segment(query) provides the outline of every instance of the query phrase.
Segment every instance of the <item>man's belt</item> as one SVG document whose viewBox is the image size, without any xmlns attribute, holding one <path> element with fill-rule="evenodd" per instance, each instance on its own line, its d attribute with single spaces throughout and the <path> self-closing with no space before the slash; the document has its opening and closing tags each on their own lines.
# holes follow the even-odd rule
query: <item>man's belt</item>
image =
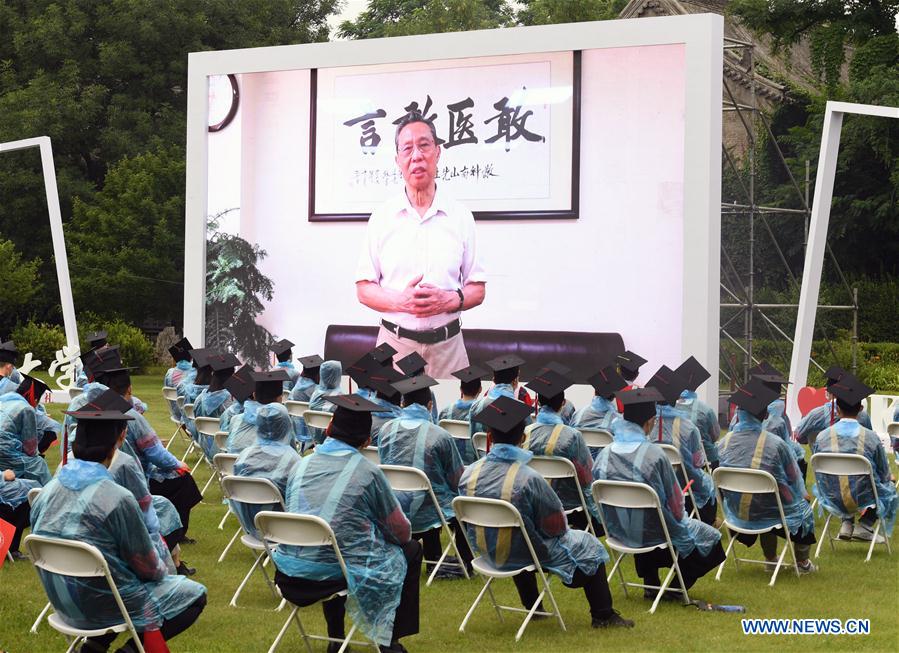
<svg viewBox="0 0 899 653">
<path fill-rule="evenodd" d="M 408 329 L 382 319 L 381 324 L 384 328 L 391 332 L 397 337 L 409 339 L 422 344 L 435 344 L 447 340 L 461 332 L 461 328 L 460 320 L 457 319 L 445 325 L 435 329 L 421 331 Z"/>
</svg>

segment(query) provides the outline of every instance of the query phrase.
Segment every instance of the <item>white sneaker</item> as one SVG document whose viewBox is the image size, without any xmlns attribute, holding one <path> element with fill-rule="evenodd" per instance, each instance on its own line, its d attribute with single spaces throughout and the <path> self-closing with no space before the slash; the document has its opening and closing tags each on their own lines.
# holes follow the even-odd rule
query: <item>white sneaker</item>
<svg viewBox="0 0 899 653">
<path fill-rule="evenodd" d="M 854 527 L 854 522 L 851 520 L 843 520 L 839 531 L 838 538 L 841 540 L 851 540 L 853 535 Z"/>
<path fill-rule="evenodd" d="M 874 530 L 867 525 L 860 522 L 855 528 L 853 532 L 853 539 L 857 540 L 870 542 L 872 539 L 879 544 L 886 542 L 884 536 L 878 533 L 875 540 Z"/>
<path fill-rule="evenodd" d="M 808 559 L 806 567 L 800 563 L 797 565 L 800 575 L 811 574 L 817 572 L 818 567 Z"/>
</svg>

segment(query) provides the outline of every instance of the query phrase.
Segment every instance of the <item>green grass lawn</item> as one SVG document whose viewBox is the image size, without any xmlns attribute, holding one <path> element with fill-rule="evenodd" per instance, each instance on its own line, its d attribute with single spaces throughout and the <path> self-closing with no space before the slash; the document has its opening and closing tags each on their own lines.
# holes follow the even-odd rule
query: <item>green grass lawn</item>
<svg viewBox="0 0 899 653">
<path fill-rule="evenodd" d="M 616 609 L 637 623 L 633 630 L 596 631 L 590 628 L 586 602 L 581 591 L 564 588 L 557 579 L 552 582 L 568 631 L 563 633 L 551 619 L 531 624 L 520 643 L 513 642 L 520 619 L 514 614 L 500 624 L 488 603 L 482 603 L 463 634 L 457 628 L 480 588 L 481 580 L 438 581 L 421 589 L 421 634 L 402 640 L 410 651 L 582 651 L 604 651 L 851 650 L 899 651 L 899 552 L 888 558 L 885 547 L 878 546 L 870 563 L 864 564 L 865 544 L 839 542 L 835 553 L 825 544 L 818 562 L 820 573 L 800 578 L 782 571 L 774 588 L 767 587 L 768 576 L 758 567 L 736 569 L 729 565 L 719 583 L 710 574 L 697 582 L 690 595 L 715 603 L 745 605 L 747 614 L 709 613 L 678 605 L 662 604 L 654 615 L 648 614 L 649 603 L 633 593 L 626 599 L 619 584 L 611 584 Z M 231 596 L 252 562 L 252 555 L 237 544 L 222 564 L 215 561 L 237 527 L 236 519 L 230 518 L 223 531 L 216 528 L 225 510 L 217 486 L 208 491 L 205 501 L 194 509 L 190 529 L 198 544 L 184 547 L 184 559 L 199 570 L 194 578 L 208 587 L 209 605 L 195 626 L 172 641 L 172 651 L 267 651 L 288 612 L 274 613 L 275 602 L 258 574 L 241 596 L 241 608 L 227 606 Z M 29 563 L 7 564 L 0 571 L 0 649 L 12 653 L 65 650 L 64 639 L 43 623 L 35 636 L 27 631 L 47 600 Z M 871 619 L 871 634 L 864 636 L 743 636 L 740 617 Z M 135 378 L 134 393 L 151 406 L 147 416 L 163 440 L 168 438 L 174 429 L 160 395 L 161 374 Z M 305 624 L 313 633 L 325 630 L 319 607 L 303 610 Z M 295 627 L 283 640 L 280 651 L 304 650 Z M 497 583 L 498 599 L 515 604 L 516 596 L 511 581 Z M 59 462 L 59 448 L 55 446 L 47 456 L 52 470 Z M 201 467 L 195 478 L 201 487 L 209 476 L 208 469 Z M 54 405 L 49 412 L 58 419 L 64 407 Z M 623 563 L 628 576 L 635 578 L 631 561 Z M 173 448 L 179 456 L 184 449 L 180 441 Z M 757 546 L 750 555 L 761 556 Z M 323 643 L 313 647 L 324 652 Z"/>
</svg>

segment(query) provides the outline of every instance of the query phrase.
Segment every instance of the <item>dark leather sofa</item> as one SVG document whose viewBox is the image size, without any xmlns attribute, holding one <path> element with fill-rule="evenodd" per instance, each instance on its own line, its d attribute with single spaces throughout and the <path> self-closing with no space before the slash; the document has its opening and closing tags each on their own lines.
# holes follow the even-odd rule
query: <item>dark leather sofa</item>
<svg viewBox="0 0 899 653">
<path fill-rule="evenodd" d="M 554 361 L 571 369 L 571 379 L 581 384 L 614 356 L 625 351 L 622 336 L 617 333 L 576 332 L 566 331 L 523 331 L 462 328 L 467 351 L 472 364 L 481 363 L 503 354 L 514 353 L 526 361 L 521 371 L 521 379 L 528 380 L 547 362 Z M 378 326 L 331 325 L 327 328 L 324 351 L 324 359 L 339 360 L 346 368 L 375 346 Z"/>
</svg>

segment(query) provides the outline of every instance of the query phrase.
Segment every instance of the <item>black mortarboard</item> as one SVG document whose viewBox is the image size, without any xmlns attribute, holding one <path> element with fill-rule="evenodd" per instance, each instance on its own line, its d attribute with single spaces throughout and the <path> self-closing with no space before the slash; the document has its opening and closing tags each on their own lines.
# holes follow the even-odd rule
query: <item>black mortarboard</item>
<svg viewBox="0 0 899 653">
<path fill-rule="evenodd" d="M 471 365 L 467 367 L 451 373 L 452 375 L 464 383 L 471 382 L 471 381 L 483 379 L 489 375 L 489 371 L 481 367 L 475 365 Z"/>
<path fill-rule="evenodd" d="M 271 344 L 271 351 L 277 356 L 279 356 L 290 350 L 295 344 L 287 339 L 282 339 Z"/>
<path fill-rule="evenodd" d="M 92 349 L 98 348 L 105 344 L 106 344 L 108 335 L 106 330 L 102 330 L 90 333 L 86 337 L 86 341 L 90 344 Z"/>
<path fill-rule="evenodd" d="M 83 366 L 87 369 L 91 376 L 95 376 L 100 373 L 110 371 L 114 369 L 123 368 L 118 345 L 97 350 L 93 350 L 81 355 L 81 359 Z"/>
<path fill-rule="evenodd" d="M 21 381 L 16 389 L 17 393 L 25 398 L 31 406 L 36 406 L 39 402 L 44 393 L 48 390 L 48 386 L 41 381 L 24 373 Z"/>
<path fill-rule="evenodd" d="M 625 369 L 634 373 L 638 372 L 640 367 L 648 361 L 632 351 L 628 350 L 621 354 L 617 355 L 615 362 L 619 365 L 620 368 Z"/>
<path fill-rule="evenodd" d="M 423 373 L 427 364 L 424 358 L 416 352 L 413 352 L 395 362 L 397 367 L 407 376 L 414 376 Z"/>
<path fill-rule="evenodd" d="M 835 365 L 831 365 L 824 373 L 826 380 L 826 384 L 828 388 L 834 383 L 840 380 L 840 378 L 847 372 L 842 367 Z"/>
<path fill-rule="evenodd" d="M 505 433 L 512 431 L 515 427 L 525 421 L 532 411 L 531 407 L 524 403 L 503 395 L 498 397 L 473 417 L 474 421 L 479 422 L 492 429 Z"/>
<path fill-rule="evenodd" d="M 356 394 L 328 396 L 327 400 L 336 407 L 332 418 L 330 427 L 332 436 L 358 446 L 362 444 L 370 435 L 372 418 L 371 413 L 384 411 L 383 407 Z"/>
<path fill-rule="evenodd" d="M 617 399 L 621 401 L 623 408 L 623 418 L 627 421 L 637 424 L 641 426 L 656 414 L 656 403 L 665 401 L 664 395 L 655 387 L 638 388 L 616 394 Z"/>
<path fill-rule="evenodd" d="M 861 403 L 865 398 L 875 391 L 855 376 L 847 372 L 841 376 L 838 381 L 829 386 L 828 391 L 840 402 L 844 404 L 848 407 L 854 407 Z"/>
<path fill-rule="evenodd" d="M 676 372 L 687 390 L 694 391 L 712 375 L 691 355 L 677 368 Z"/>
<path fill-rule="evenodd" d="M 17 349 L 13 341 L 11 340 L 0 343 L 0 362 L 5 363 L 15 363 L 18 355 Z"/>
<path fill-rule="evenodd" d="M 572 370 L 568 367 L 554 361 L 550 361 L 542 368 L 541 368 L 540 372 L 547 371 L 552 371 L 564 377 L 570 378 Z"/>
<path fill-rule="evenodd" d="M 253 378 L 253 368 L 248 365 L 244 365 L 239 369 L 225 381 L 224 386 L 238 402 L 244 402 L 252 395 L 255 390 L 255 382 Z"/>
<path fill-rule="evenodd" d="M 210 357 L 217 354 L 218 352 L 211 348 L 201 348 L 197 349 L 194 349 L 190 351 L 193 361 L 197 368 L 210 367 Z"/>
<path fill-rule="evenodd" d="M 782 385 L 789 383 L 788 379 L 778 370 L 773 366 L 764 360 L 757 365 L 749 369 L 750 376 L 758 378 L 768 384 L 779 392 Z"/>
<path fill-rule="evenodd" d="M 571 381 L 561 374 L 547 369 L 536 376 L 526 384 L 526 388 L 545 398 L 551 398 L 563 393 L 566 389 L 572 385 Z"/>
<path fill-rule="evenodd" d="M 394 348 L 387 343 L 382 343 L 369 352 L 378 363 L 382 365 L 392 365 L 392 357 L 398 352 Z"/>
<path fill-rule="evenodd" d="M 175 343 L 174 347 L 175 346 L 185 351 L 189 352 L 194 349 L 187 337 L 182 338 L 182 339 Z"/>
<path fill-rule="evenodd" d="M 628 384 L 618 372 L 616 365 L 608 365 L 594 375 L 588 378 L 587 381 L 595 390 L 597 394 L 603 397 L 608 397 L 613 394 L 626 387 Z"/>
<path fill-rule="evenodd" d="M 500 356 L 486 362 L 485 364 L 492 372 L 497 372 L 512 368 L 519 367 L 525 363 L 523 359 L 516 355 L 512 354 Z"/>
<path fill-rule="evenodd" d="M 324 361 L 322 357 L 316 354 L 310 355 L 297 359 L 304 369 L 314 369 L 320 367 Z"/>
<path fill-rule="evenodd" d="M 380 370 L 372 372 L 370 376 L 366 377 L 366 381 L 363 387 L 370 387 L 382 395 L 389 400 L 393 400 L 400 394 L 392 384 L 403 378 L 403 375 L 393 368 L 382 367 Z"/>
<path fill-rule="evenodd" d="M 169 352 L 173 359 L 178 360 L 176 361 L 184 360 L 191 361 L 191 356 L 190 352 L 193 348 L 187 338 L 182 338 L 168 349 Z"/>
<path fill-rule="evenodd" d="M 241 364 L 238 358 L 233 354 L 229 352 L 216 352 L 208 356 L 207 364 L 215 373 L 229 368 L 235 368 Z"/>
<path fill-rule="evenodd" d="M 682 379 L 676 372 L 665 365 L 663 365 L 652 377 L 646 384 L 647 387 L 654 387 L 662 394 L 664 401 L 670 405 L 674 405 L 679 397 L 684 387 L 684 383 Z"/>
<path fill-rule="evenodd" d="M 127 368 L 119 366 L 115 368 L 93 373 L 95 378 L 96 379 L 100 379 L 103 384 L 110 386 L 115 385 L 120 378 L 125 377 L 130 381 L 130 372 L 137 368 L 131 367 Z"/>
<path fill-rule="evenodd" d="M 767 386 L 764 382 L 757 378 L 751 378 L 745 385 L 737 389 L 729 398 L 729 402 L 747 411 L 751 414 L 757 417 L 761 417 L 765 412 L 769 404 L 779 397 L 779 392 Z"/>
<path fill-rule="evenodd" d="M 410 394 L 416 391 L 438 385 L 438 382 L 429 376 L 423 374 L 413 377 L 408 377 L 392 383 L 393 388 L 404 395 Z"/>
<path fill-rule="evenodd" d="M 133 405 L 115 391 L 108 389 L 95 398 L 94 400 L 84 405 L 80 410 L 93 410 L 105 412 L 112 411 L 121 413 L 125 413 L 133 409 Z"/>
<path fill-rule="evenodd" d="M 375 359 L 371 352 L 364 354 L 364 355 L 346 369 L 347 375 L 357 383 L 361 387 L 368 387 L 367 383 L 370 376 L 374 371 L 379 371 L 386 368 Z"/>
<path fill-rule="evenodd" d="M 82 409 L 77 411 L 65 411 L 64 414 L 71 416 L 80 422 L 83 421 L 130 421 L 135 418 L 119 411 L 95 411 Z M 79 429 L 78 433 L 80 437 L 90 437 L 90 434 Z"/>
<path fill-rule="evenodd" d="M 282 368 L 278 368 L 270 370 L 250 373 L 257 391 L 261 390 L 266 394 L 278 394 L 279 389 L 283 389 L 283 382 L 289 380 L 289 376 L 286 370 Z"/>
</svg>

